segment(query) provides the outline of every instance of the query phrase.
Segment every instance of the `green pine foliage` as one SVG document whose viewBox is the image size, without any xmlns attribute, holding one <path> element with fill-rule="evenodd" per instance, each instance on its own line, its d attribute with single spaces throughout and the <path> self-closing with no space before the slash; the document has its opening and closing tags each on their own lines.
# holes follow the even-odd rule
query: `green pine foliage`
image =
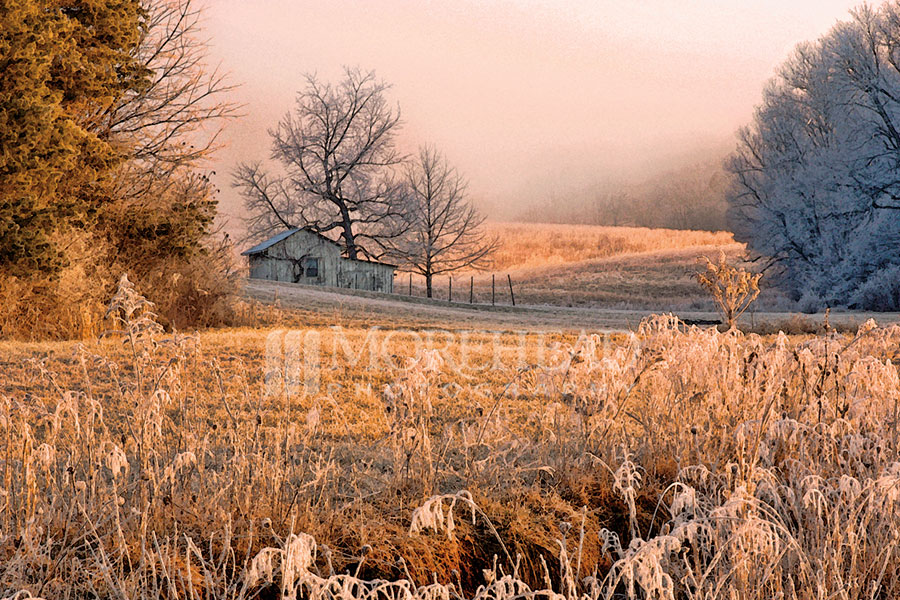
<svg viewBox="0 0 900 600">
<path fill-rule="evenodd" d="M 196 35 L 200 11 L 188 0 L 5 0 L 0 3 L 0 337 L 44 338 L 92 335 L 102 329 L 103 306 L 124 272 L 157 303 L 162 320 L 174 327 L 205 325 L 221 318 L 220 301 L 228 296 L 229 250 L 210 235 L 217 210 L 214 185 L 198 170 L 210 147 L 194 148 L 192 134 L 229 114 L 230 108 L 215 98 L 225 89 L 217 75 L 203 73 L 203 43 Z"/>
<path fill-rule="evenodd" d="M 19 276 L 56 272 L 65 264 L 65 256 L 52 239 L 54 234 L 71 226 L 85 224 L 97 210 L 97 205 L 106 199 L 103 183 L 122 158 L 94 119 L 126 91 L 145 85 L 146 75 L 133 54 L 139 40 L 143 10 L 135 0 L 64 2 L 12 0 L 0 12 L 0 109 L 0 268 Z"/>
</svg>

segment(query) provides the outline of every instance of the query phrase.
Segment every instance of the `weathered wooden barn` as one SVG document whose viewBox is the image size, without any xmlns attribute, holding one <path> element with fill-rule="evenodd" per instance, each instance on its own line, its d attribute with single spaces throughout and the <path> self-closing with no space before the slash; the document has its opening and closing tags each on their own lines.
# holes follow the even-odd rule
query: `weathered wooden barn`
<svg viewBox="0 0 900 600">
<path fill-rule="evenodd" d="M 243 252 L 248 257 L 250 278 L 338 287 L 392 293 L 396 265 L 377 262 L 342 257 L 342 247 L 334 241 L 309 229 L 295 228 L 281 233 Z"/>
</svg>

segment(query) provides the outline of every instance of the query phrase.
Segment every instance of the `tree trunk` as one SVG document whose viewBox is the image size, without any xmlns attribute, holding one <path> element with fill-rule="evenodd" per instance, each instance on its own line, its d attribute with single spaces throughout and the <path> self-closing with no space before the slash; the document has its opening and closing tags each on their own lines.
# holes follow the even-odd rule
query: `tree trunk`
<svg viewBox="0 0 900 600">
<path fill-rule="evenodd" d="M 355 242 L 355 237 L 352 230 L 352 221 L 348 210 L 347 210 L 346 205 L 341 204 L 340 209 L 343 223 L 342 226 L 343 231 L 342 236 L 345 242 L 347 257 L 353 259 L 357 259 L 357 250 Z"/>
<path fill-rule="evenodd" d="M 433 295 L 432 288 L 432 274 L 428 272 L 425 276 L 426 282 L 426 297 L 430 299 Z"/>
</svg>

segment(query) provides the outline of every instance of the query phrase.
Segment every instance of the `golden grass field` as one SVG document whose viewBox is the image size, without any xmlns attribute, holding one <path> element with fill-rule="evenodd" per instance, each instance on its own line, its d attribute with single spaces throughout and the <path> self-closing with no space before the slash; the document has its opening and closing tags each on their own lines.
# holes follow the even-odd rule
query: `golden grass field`
<svg viewBox="0 0 900 600">
<path fill-rule="evenodd" d="M 729 246 L 735 244 L 732 233 L 623 227 L 529 223 L 491 223 L 486 226 L 487 232 L 501 241 L 500 248 L 492 255 L 491 268 L 499 272 L 533 268 L 540 268 L 566 263 L 581 262 L 629 254 L 636 254 L 664 250 L 677 250 L 689 248 Z"/>
<path fill-rule="evenodd" d="M 806 335 L 761 335 L 686 327 L 673 317 L 651 316 L 623 333 L 605 333 L 600 311 L 581 309 L 474 309 L 322 292 L 299 286 L 259 287 L 245 303 L 244 319 L 255 326 L 183 334 L 162 331 L 145 299 L 126 283 L 112 301 L 108 336 L 74 342 L 0 342 L 0 598 L 196 599 L 433 600 L 794 599 L 888 599 L 900 595 L 900 325 L 834 329 L 818 323 Z M 698 249 L 718 249 L 723 239 L 699 236 L 711 244 L 632 252 L 516 271 L 573 268 L 613 259 L 636 269 L 669 253 L 683 266 Z"/>
<path fill-rule="evenodd" d="M 459 302 L 469 302 L 471 287 L 474 302 L 490 303 L 492 298 L 492 274 L 494 278 L 494 303 L 511 304 L 507 275 L 511 277 L 518 304 L 629 309 L 678 310 L 710 310 L 712 305 L 699 289 L 694 275 L 703 256 L 714 258 L 722 251 L 732 260 L 739 260 L 744 254 L 744 245 L 735 242 L 731 233 L 621 227 L 516 223 L 489 223 L 486 230 L 501 243 L 489 263 L 480 271 L 461 272 L 453 275 L 453 299 Z M 448 300 L 450 289 L 448 276 L 440 276 L 434 282 L 435 297 Z M 409 295 L 409 275 L 400 273 L 394 291 Z M 422 278 L 412 275 L 412 295 L 425 295 Z M 763 301 L 777 300 L 777 294 L 768 291 Z"/>
<path fill-rule="evenodd" d="M 898 429 L 900 327 L 866 325 L 856 333 L 766 337 L 683 327 L 670 317 L 649 318 L 633 334 L 556 334 L 313 326 L 291 330 L 256 328 L 211 331 L 189 336 L 162 333 L 136 292 L 125 289 L 112 303 L 120 332 L 98 341 L 32 344 L 0 342 L 4 383 L 0 397 L 0 598 L 107 598 L 517 599 L 592 600 L 619 598 L 894 598 L 900 591 L 900 443 Z"/>
</svg>

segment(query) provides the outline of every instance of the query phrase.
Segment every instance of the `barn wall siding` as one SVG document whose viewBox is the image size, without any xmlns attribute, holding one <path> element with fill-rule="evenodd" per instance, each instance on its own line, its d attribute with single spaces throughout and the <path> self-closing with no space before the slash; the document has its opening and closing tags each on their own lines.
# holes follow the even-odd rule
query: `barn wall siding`
<svg viewBox="0 0 900 600">
<path fill-rule="evenodd" d="M 393 293 L 393 284 L 394 268 L 383 264 L 341 259 L 341 266 L 338 285 L 345 288 L 376 291 L 388 293 Z"/>
<path fill-rule="evenodd" d="M 343 258 L 338 245 L 308 231 L 300 231 L 270 246 L 261 252 L 249 256 L 250 278 L 337 287 L 393 293 L 394 267 L 384 264 Z M 316 276 L 309 276 L 310 263 L 314 258 L 318 265 Z"/>
</svg>

